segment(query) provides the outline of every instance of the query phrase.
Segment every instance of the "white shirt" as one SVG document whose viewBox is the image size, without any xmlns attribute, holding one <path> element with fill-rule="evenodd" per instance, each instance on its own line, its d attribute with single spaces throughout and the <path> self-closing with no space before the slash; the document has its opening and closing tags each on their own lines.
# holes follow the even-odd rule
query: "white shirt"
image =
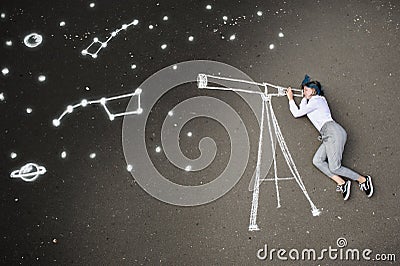
<svg viewBox="0 0 400 266">
<path fill-rule="evenodd" d="M 312 96 L 308 103 L 306 98 L 302 98 L 299 109 L 294 100 L 289 100 L 289 106 L 290 110 L 294 117 L 300 117 L 306 115 L 319 132 L 325 123 L 329 121 L 333 121 L 329 107 L 325 97 L 317 95 Z"/>
</svg>

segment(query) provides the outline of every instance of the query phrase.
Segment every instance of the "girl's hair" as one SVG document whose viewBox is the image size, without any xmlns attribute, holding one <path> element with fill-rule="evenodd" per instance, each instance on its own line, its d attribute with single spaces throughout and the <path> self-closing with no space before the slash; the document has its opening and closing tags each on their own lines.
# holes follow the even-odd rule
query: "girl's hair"
<svg viewBox="0 0 400 266">
<path fill-rule="evenodd" d="M 320 82 L 318 81 L 310 81 L 306 83 L 301 85 L 300 88 L 302 91 L 304 88 L 304 86 L 308 86 L 307 87 L 315 89 L 317 95 L 324 96 L 324 91 L 322 90 L 322 86 Z"/>
</svg>

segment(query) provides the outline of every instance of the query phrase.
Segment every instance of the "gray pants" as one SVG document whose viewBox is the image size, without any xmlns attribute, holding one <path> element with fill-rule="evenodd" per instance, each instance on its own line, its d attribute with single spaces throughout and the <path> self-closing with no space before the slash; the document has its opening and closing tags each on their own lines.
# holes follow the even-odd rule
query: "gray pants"
<svg viewBox="0 0 400 266">
<path fill-rule="evenodd" d="M 313 158 L 313 164 L 322 172 L 326 175 L 331 178 L 335 175 L 346 177 L 353 180 L 357 180 L 359 178 L 359 174 L 350 169 L 345 167 L 341 165 L 342 156 L 347 138 L 347 134 L 344 128 L 334 121 L 331 121 L 324 124 L 320 132 L 321 133 L 322 143 L 316 152 Z"/>
</svg>

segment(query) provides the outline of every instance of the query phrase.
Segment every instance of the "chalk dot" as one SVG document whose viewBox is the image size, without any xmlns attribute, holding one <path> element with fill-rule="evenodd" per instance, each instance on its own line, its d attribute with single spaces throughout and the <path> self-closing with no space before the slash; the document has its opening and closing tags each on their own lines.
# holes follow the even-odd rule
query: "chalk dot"
<svg viewBox="0 0 400 266">
<path fill-rule="evenodd" d="M 58 242 L 56 238 L 55 238 L 51 241 L 55 244 Z"/>
<path fill-rule="evenodd" d="M 194 39 L 194 37 L 193 36 L 189 36 L 188 39 L 191 43 Z"/>
<path fill-rule="evenodd" d="M 188 132 L 187 135 L 188 137 L 192 137 L 193 133 L 192 132 Z"/>
<path fill-rule="evenodd" d="M 95 6 L 95 2 L 94 4 L 93 2 L 88 5 L 92 8 L 96 7 Z"/>
<path fill-rule="evenodd" d="M 6 16 L 6 14 L 5 13 L 1 13 L 1 15 L 0 15 L 3 20 Z"/>
<path fill-rule="evenodd" d="M 112 37 L 115 37 L 117 34 L 114 30 L 111 34 Z"/>
<path fill-rule="evenodd" d="M 132 64 L 131 67 L 131 69 L 136 69 L 137 68 L 136 64 Z"/>
<path fill-rule="evenodd" d="M 141 88 L 137 88 L 135 91 L 136 92 L 134 93 L 138 95 L 142 93 L 142 89 Z"/>
<path fill-rule="evenodd" d="M 177 65 L 173 65 L 172 67 L 174 71 L 175 70 L 177 69 Z"/>
<path fill-rule="evenodd" d="M 60 156 L 61 156 L 62 159 L 65 159 L 67 155 L 66 151 L 62 151 Z"/>
<path fill-rule="evenodd" d="M 38 78 L 39 83 L 40 82 L 44 82 L 46 80 L 46 76 L 44 75 L 39 75 Z"/>
<path fill-rule="evenodd" d="M 106 103 L 106 97 L 105 99 L 104 97 L 100 99 L 100 103 L 103 105 L 107 104 Z"/>
<path fill-rule="evenodd" d="M 59 24 L 60 27 L 64 27 L 66 24 L 66 22 L 65 21 L 61 21 Z"/>
<path fill-rule="evenodd" d="M 133 22 L 133 25 L 136 25 L 134 26 L 138 25 L 139 21 L 140 20 L 135 19 Z"/>
<path fill-rule="evenodd" d="M 86 107 L 88 103 L 89 102 L 85 99 L 84 98 L 81 102 L 82 107 Z"/>
<path fill-rule="evenodd" d="M 234 41 L 236 37 L 234 33 L 233 35 L 230 36 L 229 40 L 233 41 L 233 39 Z"/>
<path fill-rule="evenodd" d="M 60 121 L 58 119 L 54 119 L 52 122 L 55 127 L 58 127 L 60 125 Z"/>
<path fill-rule="evenodd" d="M 189 165 L 185 167 L 185 171 L 189 172 L 190 171 L 192 170 L 192 166 L 190 165 Z"/>
<path fill-rule="evenodd" d="M 281 32 L 280 31 L 278 35 L 280 38 L 284 37 L 284 34 Z"/>
<path fill-rule="evenodd" d="M 14 201 L 17 202 L 20 200 L 17 198 L 15 198 Z"/>
<path fill-rule="evenodd" d="M 26 111 L 28 114 L 31 114 L 33 110 L 31 109 L 33 108 L 27 108 Z"/>
<path fill-rule="evenodd" d="M 73 106 L 69 105 L 68 105 L 66 110 L 67 110 L 68 113 L 72 113 L 73 111 Z"/>
<path fill-rule="evenodd" d="M 5 99 L 4 93 L 0 93 L 0 101 L 4 101 Z"/>
<path fill-rule="evenodd" d="M 86 50 L 82 50 L 81 53 L 83 55 L 87 55 L 88 53 L 88 51 Z"/>
<path fill-rule="evenodd" d="M 167 21 L 169 19 L 168 16 L 164 16 L 163 19 L 165 21 Z"/>
<path fill-rule="evenodd" d="M 168 112 L 168 116 L 173 116 L 174 114 L 174 112 L 172 110 Z"/>
<path fill-rule="evenodd" d="M 275 48 L 275 45 L 274 44 L 270 44 L 269 47 L 270 51 L 271 50 Z"/>
<path fill-rule="evenodd" d="M 12 46 L 12 44 L 13 44 L 11 40 L 8 40 L 5 42 L 6 46 Z"/>
<path fill-rule="evenodd" d="M 207 10 L 211 10 L 212 8 L 212 6 L 211 5 L 207 5 L 206 8 Z"/>
<path fill-rule="evenodd" d="M 155 150 L 158 154 L 159 153 L 161 152 L 161 147 L 157 146 Z"/>
<path fill-rule="evenodd" d="M 92 58 L 97 58 L 97 54 L 92 54 Z"/>
<path fill-rule="evenodd" d="M 153 29 L 155 27 L 152 25 L 147 26 L 150 28 L 148 29 Z"/>
<path fill-rule="evenodd" d="M 133 166 L 130 164 L 128 164 L 126 169 L 127 169 L 128 172 L 131 172 L 133 170 Z"/>
<path fill-rule="evenodd" d="M 263 12 L 261 11 L 257 11 L 257 15 L 260 16 L 264 15 L 263 14 Z"/>
<path fill-rule="evenodd" d="M 6 67 L 2 69 L 2 74 L 5 76 L 9 74 L 9 69 Z"/>
<path fill-rule="evenodd" d="M 107 47 L 107 43 L 105 42 L 101 44 L 102 49 L 103 48 L 106 48 Z"/>
<path fill-rule="evenodd" d="M 223 20 L 226 21 L 228 20 L 228 17 L 227 16 L 223 16 Z"/>
<path fill-rule="evenodd" d="M 161 46 L 161 50 L 162 48 L 163 50 L 167 48 L 167 44 L 162 44 Z"/>
<path fill-rule="evenodd" d="M 92 153 L 88 156 L 92 159 L 94 159 L 96 157 L 96 153 Z"/>
<path fill-rule="evenodd" d="M 14 152 L 10 152 L 12 153 L 10 155 L 11 159 L 15 159 L 17 156 L 18 155 Z"/>
<path fill-rule="evenodd" d="M 93 40 L 93 42 L 98 42 L 98 37 L 94 37 Z"/>
<path fill-rule="evenodd" d="M 128 25 L 127 24 L 123 24 L 122 27 L 122 29 L 126 30 L 128 27 Z"/>
</svg>

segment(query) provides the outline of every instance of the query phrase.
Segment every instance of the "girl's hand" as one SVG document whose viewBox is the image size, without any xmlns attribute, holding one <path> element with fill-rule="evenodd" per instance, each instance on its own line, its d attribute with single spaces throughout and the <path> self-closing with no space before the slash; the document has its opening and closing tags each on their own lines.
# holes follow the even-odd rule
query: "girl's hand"
<svg viewBox="0 0 400 266">
<path fill-rule="evenodd" d="M 293 100 L 293 93 L 291 87 L 288 87 L 287 91 L 286 92 L 287 97 L 289 101 Z"/>
</svg>

